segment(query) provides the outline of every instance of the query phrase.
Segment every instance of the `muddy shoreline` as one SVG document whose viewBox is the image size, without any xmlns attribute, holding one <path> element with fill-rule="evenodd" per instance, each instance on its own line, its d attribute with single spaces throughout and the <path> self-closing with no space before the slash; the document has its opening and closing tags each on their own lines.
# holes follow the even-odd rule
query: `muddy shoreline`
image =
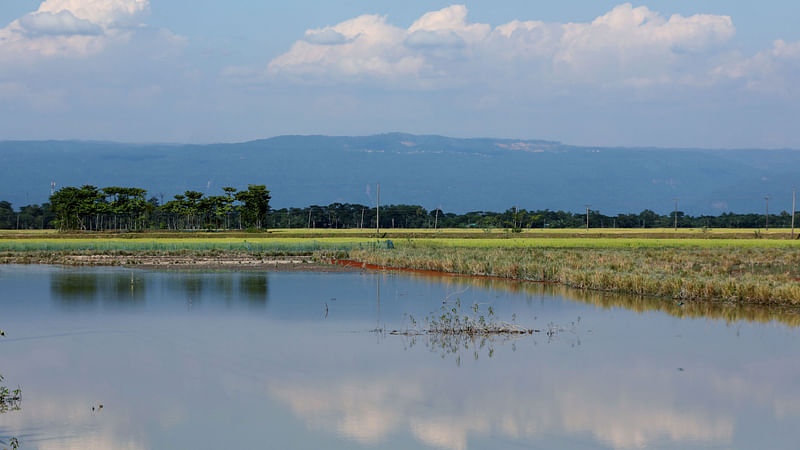
<svg viewBox="0 0 800 450">
<path fill-rule="evenodd" d="M 336 265 L 318 261 L 313 256 L 263 256 L 246 253 L 207 255 L 187 254 L 183 255 L 165 254 L 80 254 L 54 252 L 14 253 L 0 254 L 0 264 L 44 264 L 70 266 L 111 266 L 163 270 L 204 270 L 298 272 L 348 272 L 359 271 L 359 268 Z"/>
</svg>

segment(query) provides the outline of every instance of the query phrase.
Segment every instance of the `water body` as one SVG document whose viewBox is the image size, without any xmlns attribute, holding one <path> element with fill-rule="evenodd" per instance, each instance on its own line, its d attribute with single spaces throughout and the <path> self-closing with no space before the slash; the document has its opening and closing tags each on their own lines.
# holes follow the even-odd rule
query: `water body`
<svg viewBox="0 0 800 450">
<path fill-rule="evenodd" d="M 668 301 L 583 293 L 555 287 L 481 280 L 427 278 L 397 274 L 355 273 L 210 273 L 141 271 L 117 268 L 65 268 L 46 266 L 0 266 L 0 326 L 7 334 L 0 341 L 0 370 L 8 386 L 23 388 L 21 410 L 0 414 L 0 437 L 17 436 L 25 449 L 305 448 L 430 448 L 453 449 L 516 448 L 796 449 L 800 433 L 800 321 L 796 312 L 686 305 Z M 492 306 L 498 318 L 543 330 L 559 330 L 551 336 L 541 333 L 514 340 L 498 340 L 457 348 L 443 348 L 425 338 L 413 339 L 370 330 L 401 328 L 409 323 L 406 314 L 421 318 L 439 309 L 444 299 Z"/>
</svg>

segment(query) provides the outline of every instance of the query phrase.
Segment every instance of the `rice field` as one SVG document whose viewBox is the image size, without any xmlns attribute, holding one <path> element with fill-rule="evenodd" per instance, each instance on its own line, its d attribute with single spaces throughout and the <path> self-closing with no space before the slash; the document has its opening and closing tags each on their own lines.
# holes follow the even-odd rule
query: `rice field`
<svg viewBox="0 0 800 450">
<path fill-rule="evenodd" d="M 391 229 L 379 239 L 364 230 L 317 230 L 279 229 L 261 233 L 233 232 L 171 232 L 161 231 L 138 233 L 79 232 L 61 233 L 50 230 L 0 231 L 0 250 L 13 251 L 58 250 L 109 250 L 132 251 L 155 250 L 246 250 L 261 251 L 275 249 L 305 251 L 360 248 L 366 246 L 385 246 L 388 240 L 396 247 L 477 248 L 777 248 L 800 249 L 800 240 L 789 240 L 787 230 L 769 230 L 756 234 L 754 230 L 734 230 L 738 235 L 731 235 L 732 230 L 718 230 L 680 229 L 676 232 L 671 229 L 623 229 L 559 230 L 526 230 L 521 233 L 511 233 L 504 230 L 472 231 L 460 229 L 427 230 L 409 230 Z"/>
<path fill-rule="evenodd" d="M 621 228 L 525 229 L 518 233 L 505 229 L 452 228 L 448 229 L 411 229 L 389 228 L 380 230 L 381 236 L 389 239 L 416 238 L 449 239 L 454 238 L 485 239 L 573 238 L 657 238 L 668 239 L 672 238 L 721 239 L 729 238 L 742 239 L 789 239 L 792 231 L 784 228 L 758 229 L 725 229 L 680 228 L 676 230 L 671 228 Z M 292 229 L 271 229 L 267 231 L 253 232 L 231 230 L 227 231 L 174 231 L 158 230 L 132 233 L 108 231 L 102 232 L 59 232 L 55 230 L 0 230 L 0 239 L 36 239 L 41 238 L 64 239 L 92 239 L 98 237 L 127 239 L 156 238 L 189 239 L 201 238 L 208 239 L 224 239 L 233 237 L 245 239 L 268 238 L 344 238 L 348 237 L 375 238 L 375 229 Z"/>
</svg>

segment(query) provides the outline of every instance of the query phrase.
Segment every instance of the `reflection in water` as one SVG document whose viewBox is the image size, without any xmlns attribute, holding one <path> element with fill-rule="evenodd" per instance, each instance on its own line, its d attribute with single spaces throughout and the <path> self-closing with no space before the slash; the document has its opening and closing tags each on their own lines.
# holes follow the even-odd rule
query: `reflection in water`
<svg viewBox="0 0 800 450">
<path fill-rule="evenodd" d="M 515 353 L 517 349 L 517 342 L 529 341 L 536 345 L 540 343 L 553 344 L 557 343 L 566 344 L 573 348 L 581 345 L 581 340 L 577 326 L 578 321 L 573 321 L 567 327 L 550 324 L 546 328 L 536 329 L 530 334 L 505 334 L 483 335 L 459 333 L 455 334 L 448 333 L 392 334 L 403 339 L 404 347 L 410 350 L 422 342 L 428 351 L 439 354 L 442 359 L 451 356 L 455 358 L 456 364 L 460 366 L 463 357 L 469 356 L 477 361 L 482 357 L 492 358 L 499 347 L 507 346 Z"/>
<path fill-rule="evenodd" d="M 129 426 L 129 418 L 119 418 L 112 414 L 106 414 L 102 411 L 93 411 L 87 404 L 86 399 L 72 393 L 60 392 L 46 397 L 31 395 L 33 399 L 26 400 L 28 409 L 36 415 L 37 427 L 33 428 L 37 433 L 18 433 L 21 449 L 54 450 L 137 450 L 150 447 L 141 443 L 141 437 L 125 435 L 119 432 Z M 67 417 L 71 425 L 77 431 L 66 435 L 42 425 L 59 423 Z M 17 429 L 25 429 L 25 419 L 20 416 L 9 416 L 4 424 Z M 98 422 L 106 426 L 102 429 L 97 429 Z"/>
<path fill-rule="evenodd" d="M 482 353 L 491 358 L 494 354 L 496 345 L 510 344 L 512 351 L 516 351 L 516 340 L 531 340 L 536 344 L 539 337 L 543 337 L 545 342 L 568 341 L 572 347 L 581 345 L 578 329 L 581 320 L 580 316 L 565 327 L 551 322 L 544 327 L 534 328 L 520 325 L 516 321 L 516 313 L 512 313 L 510 322 L 495 316 L 492 306 L 486 307 L 476 302 L 468 308 L 462 308 L 461 299 L 451 300 L 444 299 L 438 312 L 432 312 L 420 323 L 411 315 L 406 316 L 406 324 L 398 329 L 388 332 L 389 335 L 401 337 L 407 349 L 413 348 L 420 342 L 424 342 L 425 347 L 432 352 L 439 353 L 443 359 L 449 355 L 455 355 L 457 365 L 460 365 L 462 354 L 469 352 L 476 361 Z M 377 328 L 373 331 L 386 336 L 386 329 Z"/>
<path fill-rule="evenodd" d="M 467 449 L 480 448 L 796 448 L 796 424 L 800 422 L 800 339 L 796 325 L 796 313 L 758 308 L 733 308 L 717 304 L 680 306 L 672 301 L 573 291 L 554 286 L 449 278 L 425 278 L 379 274 L 223 273 L 147 272 L 122 269 L 0 268 L 0 303 L 16 320 L 2 328 L 16 337 L 0 342 L 4 376 L 23 385 L 26 396 L 23 410 L 2 416 L 0 433 L 24 437 L 23 448 L 258 448 L 268 441 L 272 447 L 349 449 L 354 447 Z M 400 336 L 385 335 L 377 341 L 368 331 L 379 325 L 390 330 L 401 327 L 403 312 L 421 317 L 440 308 L 448 294 L 465 302 L 488 302 L 504 321 L 517 314 L 520 325 L 546 330 L 551 322 L 567 330 L 552 337 L 543 332 L 513 341 L 481 343 L 470 341 L 454 354 L 419 340 L 415 347 Z M 678 320 L 682 317 L 711 317 L 725 320 Z M 92 305 L 97 306 L 90 314 L 72 313 Z M 101 413 L 90 409 L 100 401 L 106 406 Z M 749 320 L 730 328 L 724 321 Z M 137 306 L 133 308 L 103 308 L 113 304 Z M 189 296 L 197 310 L 186 311 Z"/>
<path fill-rule="evenodd" d="M 701 400 L 682 405 L 674 401 L 681 388 L 662 373 L 644 371 L 632 373 L 628 370 L 607 368 L 594 375 L 565 373 L 556 368 L 541 368 L 539 373 L 529 373 L 524 377 L 510 375 L 466 388 L 437 376 L 413 375 L 398 377 L 340 380 L 332 382 L 322 380 L 290 381 L 270 384 L 268 391 L 271 396 L 287 404 L 293 413 L 307 422 L 310 429 L 321 428 L 365 444 L 377 444 L 397 433 L 410 433 L 423 443 L 431 446 L 457 450 L 467 449 L 470 438 L 499 436 L 506 440 L 523 440 L 530 443 L 554 434 L 571 435 L 588 434 L 614 448 L 636 448 L 655 444 L 705 441 L 724 445 L 732 440 L 736 415 L 705 406 Z M 729 404 L 748 399 L 748 392 L 734 392 Z"/>
<path fill-rule="evenodd" d="M 267 302 L 269 285 L 267 275 L 266 273 L 259 273 L 249 272 L 240 274 L 239 285 L 240 293 L 246 298 L 251 306 L 265 307 Z"/>
<path fill-rule="evenodd" d="M 593 364 L 590 371 L 576 371 L 562 364 L 531 365 L 520 371 L 503 371 L 501 376 L 478 379 L 467 385 L 454 378 L 428 371 L 368 377 L 356 375 L 337 379 L 309 377 L 272 382 L 268 387 L 268 394 L 285 404 L 312 429 L 324 429 L 364 444 L 378 444 L 398 433 L 410 433 L 426 445 L 450 449 L 467 449 L 469 440 L 499 436 L 506 440 L 522 440 L 530 444 L 554 435 L 576 436 L 587 435 L 613 448 L 670 447 L 730 447 L 736 432 L 741 433 L 747 419 L 758 430 L 762 419 L 775 415 L 789 423 L 800 419 L 800 387 L 789 379 L 800 376 L 800 361 L 767 362 L 765 367 L 740 368 L 725 370 L 710 364 L 697 367 L 690 373 L 663 371 L 657 358 L 621 365 L 617 361 Z"/>
<path fill-rule="evenodd" d="M 116 271 L 112 272 L 88 272 L 56 271 L 51 273 L 50 286 L 52 297 L 58 300 L 62 306 L 69 308 L 78 308 L 91 306 L 99 302 L 109 306 L 133 306 L 143 303 L 146 295 L 146 286 L 141 275 L 133 272 L 128 273 Z"/>
<path fill-rule="evenodd" d="M 658 311 L 680 318 L 700 318 L 721 319 L 731 323 L 741 321 L 764 323 L 775 321 L 793 327 L 800 327 L 800 307 L 790 307 L 738 304 L 723 302 L 700 302 L 696 301 L 680 302 L 664 298 L 631 295 L 608 292 L 580 290 L 558 285 L 462 277 L 438 277 L 413 273 L 412 277 L 431 280 L 455 287 L 471 286 L 491 290 L 495 290 L 528 295 L 532 297 L 562 297 L 597 306 L 605 309 L 616 308 L 623 308 L 640 313 Z"/>
<path fill-rule="evenodd" d="M 229 306 L 242 302 L 251 307 L 264 308 L 267 304 L 269 293 L 268 272 L 220 273 L 171 273 L 163 279 L 155 280 L 149 279 L 144 271 L 106 271 L 98 270 L 89 272 L 67 271 L 54 271 L 50 273 L 50 291 L 52 298 L 65 308 L 84 308 L 94 306 L 99 303 L 105 306 L 120 307 L 143 306 L 150 290 L 166 290 L 166 295 L 184 298 L 189 309 L 200 305 L 205 301 L 216 303 L 222 302 Z"/>
</svg>

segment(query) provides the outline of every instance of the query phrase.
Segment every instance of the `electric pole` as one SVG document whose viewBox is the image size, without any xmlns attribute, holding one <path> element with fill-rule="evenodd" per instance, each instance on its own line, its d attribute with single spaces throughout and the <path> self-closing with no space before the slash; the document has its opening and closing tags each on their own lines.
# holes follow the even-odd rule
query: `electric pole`
<svg viewBox="0 0 800 450">
<path fill-rule="evenodd" d="M 797 188 L 793 188 L 795 189 L 792 189 L 792 239 L 794 239 L 794 211 L 795 207 L 794 206 L 797 199 Z"/>
<path fill-rule="evenodd" d="M 768 207 L 769 197 L 767 196 L 765 197 L 764 197 L 766 204 L 765 223 L 765 231 L 768 231 L 768 225 L 769 211 Z"/>
<path fill-rule="evenodd" d="M 380 216 L 379 212 L 380 194 L 380 185 L 381 184 L 377 183 L 377 192 L 376 213 L 376 234 L 380 235 L 380 222 L 379 220 Z"/>
<path fill-rule="evenodd" d="M 590 203 L 585 205 L 586 209 L 586 228 L 588 231 L 589 227 L 589 208 L 591 207 Z"/>
<path fill-rule="evenodd" d="M 677 226 L 678 212 L 678 198 L 674 198 L 675 205 L 674 212 L 674 230 L 677 231 L 678 225 Z"/>
</svg>

